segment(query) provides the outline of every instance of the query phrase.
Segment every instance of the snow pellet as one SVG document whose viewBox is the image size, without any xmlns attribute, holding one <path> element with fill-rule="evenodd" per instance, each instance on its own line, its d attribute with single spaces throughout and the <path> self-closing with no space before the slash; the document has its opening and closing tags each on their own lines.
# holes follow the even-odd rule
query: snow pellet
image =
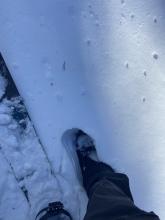
<svg viewBox="0 0 165 220">
<path fill-rule="evenodd" d="M 28 163 L 25 163 L 24 166 L 24 170 L 29 173 L 30 172 L 34 171 L 33 170 L 32 165 Z"/>
<path fill-rule="evenodd" d="M 0 125 L 7 125 L 11 123 L 11 119 L 12 119 L 10 115 L 6 114 L 0 114 Z"/>
<path fill-rule="evenodd" d="M 5 105 L 0 105 L 0 114 L 4 114 L 3 113 L 5 114 L 10 113 L 10 109 Z"/>
<path fill-rule="evenodd" d="M 11 124 L 7 127 L 11 130 L 14 130 L 18 128 L 18 125 L 16 124 Z"/>
<path fill-rule="evenodd" d="M 0 99 L 2 97 L 5 91 L 6 83 L 5 79 L 0 75 Z"/>
<path fill-rule="evenodd" d="M 8 139 L 5 141 L 7 145 L 8 144 L 10 147 L 14 147 L 14 148 L 18 147 L 18 143 L 17 138 L 13 135 L 8 136 Z"/>
</svg>

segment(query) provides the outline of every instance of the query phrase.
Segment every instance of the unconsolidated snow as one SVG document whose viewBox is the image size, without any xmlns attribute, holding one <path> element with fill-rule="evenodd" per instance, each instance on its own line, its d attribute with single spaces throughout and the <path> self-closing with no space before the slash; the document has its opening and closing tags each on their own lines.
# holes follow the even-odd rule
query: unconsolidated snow
<svg viewBox="0 0 165 220">
<path fill-rule="evenodd" d="M 123 171 L 129 175 L 131 188 L 135 199 L 135 203 L 140 207 L 149 211 L 154 210 L 163 220 L 165 216 L 164 208 L 165 200 L 165 150 L 164 146 L 165 140 L 165 75 L 164 71 L 165 47 L 164 41 L 165 37 L 164 29 L 165 25 L 164 15 L 165 5 L 161 0 L 136 1 L 130 0 L 86 0 L 82 1 L 52 0 L 45 1 L 5 0 L 1 0 L 0 29 L 0 49 L 14 78 L 27 107 L 55 173 L 59 173 L 64 178 L 58 177 L 64 195 L 66 207 L 73 213 L 75 219 L 80 219 L 77 212 L 82 209 L 81 216 L 85 213 L 84 209 L 87 201 L 84 193 L 76 180 L 70 160 L 61 142 L 61 137 L 66 130 L 77 127 L 83 129 L 93 136 L 97 144 L 97 148 L 100 159 L 115 166 L 119 171 Z M 38 185 L 46 183 L 40 168 L 36 167 L 37 172 L 41 177 L 40 181 L 31 182 L 32 202 Z M 38 159 L 44 155 L 39 153 L 31 159 L 26 156 L 18 162 L 20 168 L 27 164 L 31 166 L 31 161 Z M 19 191 L 17 184 L 14 185 L 18 188 L 10 197 L 10 208 L 15 197 L 18 197 L 17 202 L 22 201 L 24 197 Z M 5 178 L 14 182 L 12 174 L 7 175 L 8 168 L 4 161 L 3 173 Z M 51 177 L 50 181 L 55 182 L 53 189 L 58 196 L 60 189 L 56 189 L 56 181 Z M 15 212 L 16 219 L 21 210 L 16 207 Z M 42 157 L 41 167 L 46 170 L 46 166 Z M 9 195 L 10 190 L 6 183 L 5 192 Z M 27 203 L 21 202 L 28 214 Z M 3 114 L 1 118 L 2 122 L 6 120 Z M 1 211 L 4 216 L 5 211 L 2 206 Z M 26 219 L 26 212 L 23 212 L 24 216 L 22 220 Z M 2 124 L 7 130 L 7 125 Z M 74 198 L 82 193 L 79 198 Z M 35 199 L 33 204 L 38 203 Z"/>
</svg>

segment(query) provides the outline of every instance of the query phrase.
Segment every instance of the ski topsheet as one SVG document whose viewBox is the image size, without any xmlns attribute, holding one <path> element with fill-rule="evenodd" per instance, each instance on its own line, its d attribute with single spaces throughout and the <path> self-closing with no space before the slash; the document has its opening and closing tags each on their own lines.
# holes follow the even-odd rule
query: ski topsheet
<svg viewBox="0 0 165 220">
<path fill-rule="evenodd" d="M 65 186 L 67 181 L 58 174 L 55 173 L 52 167 L 46 152 L 39 139 L 36 134 L 36 132 L 28 114 L 23 101 L 8 70 L 1 55 L 0 58 L 0 83 L 1 87 L 0 94 L 0 154 L 8 164 L 13 177 L 17 183 L 19 188 L 24 196 L 28 205 L 29 212 L 29 216 L 21 220 L 34 219 L 38 212 L 43 208 L 47 206 L 49 202 L 59 201 L 63 202 L 66 207 L 69 199 L 66 195 L 65 187 L 61 186 L 61 178 Z M 73 194 L 71 199 L 76 200 L 72 203 L 71 214 L 77 219 L 82 219 L 77 202 L 78 196 Z M 69 206 L 65 208 L 69 208 Z"/>
<path fill-rule="evenodd" d="M 12 79 L 10 74 L 1 57 L 1 75 L 5 81 L 4 83 L 6 86 L 3 94 L 1 98 L 0 109 L 0 143 L 1 153 L 5 159 L 8 163 L 13 174 L 16 180 L 26 199 L 30 209 L 30 216 L 29 217 L 33 218 L 41 208 L 45 207 L 50 202 L 62 200 L 62 194 L 60 185 L 51 167 L 51 165 L 46 153 L 37 136 L 33 126 L 27 112 L 22 99 Z"/>
</svg>

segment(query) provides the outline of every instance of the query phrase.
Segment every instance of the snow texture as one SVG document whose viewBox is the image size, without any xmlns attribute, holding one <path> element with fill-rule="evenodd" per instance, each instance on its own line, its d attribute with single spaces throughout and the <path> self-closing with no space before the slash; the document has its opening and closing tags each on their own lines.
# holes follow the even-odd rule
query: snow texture
<svg viewBox="0 0 165 220">
<path fill-rule="evenodd" d="M 73 197 L 79 194 L 81 187 L 77 182 L 71 162 L 60 139 L 66 130 L 73 128 L 82 128 L 96 140 L 99 159 L 112 165 L 120 171 L 128 174 L 135 202 L 140 208 L 158 213 L 161 219 L 165 219 L 164 205 L 165 201 L 165 150 L 164 146 L 165 140 L 165 95 L 165 77 L 164 73 L 165 65 L 164 61 L 165 57 L 165 34 L 164 30 L 165 24 L 164 14 L 165 4 L 162 0 L 135 1 L 131 0 L 89 0 L 79 1 L 57 0 L 37 1 L 14 0 L 1 0 L 0 29 L 0 49 L 9 68 L 24 99 L 29 112 L 52 166 L 52 170 L 60 175 L 59 180 L 65 199 L 65 205 L 73 214 L 76 220 L 83 217 L 78 218 L 74 210 L 80 210 L 85 213 L 86 198 L 83 191 L 81 195 L 81 204 Z M 28 160 L 29 155 L 24 157 L 27 167 L 32 166 L 31 161 L 35 161 L 36 172 L 42 172 L 38 164 L 42 157 L 41 167 L 45 170 L 46 165 L 42 154 L 38 153 Z M 43 177 L 46 173 L 38 181 L 29 183 L 35 188 L 31 192 L 37 195 L 38 185 L 45 183 Z M 17 163 L 18 171 L 25 175 L 25 171 L 22 159 Z M 2 124 L 7 134 L 7 124 Z M 27 210 L 24 202 L 21 210 Z M 15 216 L 20 212 L 20 208 L 15 211 Z M 9 195 L 6 183 L 5 192 Z M 17 144 L 13 137 L 12 144 Z M 30 146 L 34 146 L 32 142 L 26 145 Z M 33 204 L 38 202 L 36 196 Z M 5 122 L 3 115 L 1 120 Z M 56 183 L 53 189 L 58 194 L 55 189 Z M 18 191 L 21 200 L 22 196 Z M 2 213 L 6 212 L 1 208 Z M 74 204 L 69 203 L 74 200 Z M 6 142 L 7 146 L 11 144 Z M 37 147 L 35 151 L 41 148 Z"/>
<path fill-rule="evenodd" d="M 39 211 L 47 206 L 49 202 L 59 201 L 63 202 L 73 216 L 77 219 L 82 218 L 80 208 L 84 206 L 83 198 L 86 200 L 83 190 L 79 183 L 75 184 L 78 180 L 73 181 L 75 182 L 74 189 L 72 189 L 72 183 L 64 177 L 62 176 L 62 172 L 56 172 L 52 170 L 51 164 L 47 157 L 47 156 L 36 135 L 31 123 L 27 117 L 26 122 L 27 127 L 24 131 L 21 126 L 22 120 L 17 122 L 12 117 L 12 110 L 14 106 L 18 106 L 19 100 L 20 99 L 16 98 L 11 101 L 4 99 L 2 103 L 0 103 L 0 147 L 1 167 L 0 165 L 2 178 L 0 182 L 0 188 L 1 194 L 0 203 L 2 204 L 0 207 L 0 218 L 7 220 L 11 218 L 8 216 L 14 216 L 14 219 L 22 220 L 25 219 L 35 219 L 35 217 Z M 65 164 L 61 163 L 60 169 L 62 170 L 64 166 L 69 166 L 65 160 Z M 65 185 L 64 190 L 60 185 Z M 23 201 L 23 205 L 19 204 Z M 14 202 L 16 198 L 18 201 Z M 72 202 L 70 199 L 72 196 Z M 81 207 L 81 201 L 83 202 Z M 78 205 L 75 203 L 79 202 Z M 12 193 L 16 191 L 16 193 Z"/>
<path fill-rule="evenodd" d="M 0 100 L 2 96 L 3 96 L 6 85 L 5 79 L 4 81 L 1 75 L 0 76 Z"/>
</svg>

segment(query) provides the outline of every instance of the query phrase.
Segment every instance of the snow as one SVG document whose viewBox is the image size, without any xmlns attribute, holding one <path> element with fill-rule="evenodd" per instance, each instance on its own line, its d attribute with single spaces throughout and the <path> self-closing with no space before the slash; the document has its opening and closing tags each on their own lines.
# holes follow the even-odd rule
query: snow
<svg viewBox="0 0 165 220">
<path fill-rule="evenodd" d="M 153 58 L 157 60 L 159 57 L 159 55 L 155 52 L 152 53 Z"/>
<path fill-rule="evenodd" d="M 11 172 L 10 168 L 7 163 L 4 159 L 4 158 L 0 153 L 0 167 L 1 177 L 4 177 L 0 179 L 0 192 L 1 196 L 0 201 L 1 206 L 0 211 L 0 218 L 6 220 L 12 219 L 11 218 L 11 216 L 18 220 L 26 219 L 28 214 L 28 205 L 25 198 L 20 189 L 14 177 Z"/>
<path fill-rule="evenodd" d="M 83 191 L 82 187 L 80 187 L 77 180 L 73 181 L 76 183 L 73 190 L 71 186 L 72 182 L 66 181 L 62 174 L 62 170 L 69 166 L 69 161 L 61 164 L 61 172 L 52 171 L 51 164 L 43 150 L 41 145 L 29 120 L 27 118 L 27 127 L 25 130 L 21 130 L 20 123 L 11 118 L 11 107 L 16 105 L 14 104 L 19 102 L 13 99 L 12 101 L 8 101 L 4 100 L 0 105 L 0 109 L 6 109 L 6 113 L 0 114 L 1 123 L 0 124 L 0 155 L 3 159 L 2 162 L 6 160 L 1 167 L 3 179 L 0 183 L 0 190 L 6 189 L 2 197 L 1 193 L 1 203 L 7 202 L 5 201 L 10 199 L 9 207 L 5 210 L 6 206 L 1 206 L 1 210 L 0 217 L 7 220 L 9 216 L 13 216 L 13 209 L 16 213 L 13 218 L 17 220 L 17 215 L 21 215 L 18 219 L 35 219 L 35 217 L 39 211 L 47 206 L 49 202 L 53 202 L 54 200 L 61 201 L 68 207 L 69 205 L 70 212 L 76 219 L 80 218 L 82 214 L 78 207 L 74 210 L 79 195 L 82 201 L 83 199 L 84 195 L 81 195 Z M 27 199 L 19 209 L 15 203 L 16 196 L 18 197 L 18 204 L 22 200 L 21 196 Z M 10 178 L 9 187 L 5 186 L 6 178 Z M 60 187 L 62 181 L 65 186 L 66 191 L 63 192 L 64 189 Z M 16 195 L 12 193 L 11 190 L 16 190 L 18 191 Z M 22 196 L 21 188 L 26 194 Z M 11 176 L 15 176 L 15 180 L 12 179 Z M 4 169 L 10 170 L 5 173 Z M 9 168 L 6 162 L 11 166 Z M 72 197 L 73 201 L 68 198 Z M 6 210 L 8 212 L 5 216 Z M 24 212 L 26 215 L 22 216 Z"/>
<path fill-rule="evenodd" d="M 11 116 L 6 114 L 1 114 L 0 117 L 0 125 L 5 125 L 10 123 L 11 121 Z"/>
<path fill-rule="evenodd" d="M 76 219 L 82 219 L 87 201 L 84 193 L 78 182 L 70 159 L 60 139 L 66 131 L 72 128 L 80 128 L 86 131 L 95 139 L 100 159 L 112 165 L 117 169 L 128 174 L 135 202 L 139 207 L 149 211 L 153 210 L 160 215 L 161 219 L 165 219 L 164 205 L 165 201 L 164 189 L 165 185 L 165 150 L 164 146 L 165 140 L 165 100 L 164 53 L 165 49 L 164 40 L 164 10 L 165 4 L 160 0 L 155 1 L 151 0 L 146 1 L 118 0 L 114 1 L 98 0 L 71 1 L 63 0 L 34 1 L 14 0 L 1 1 L 0 30 L 0 49 L 23 98 L 52 166 L 53 171 L 58 174 L 58 181 L 61 187 L 65 205 L 73 214 Z M 23 140 L 19 140 L 18 135 L 19 126 L 12 121 L 13 125 L 4 124 L 0 126 L 5 128 L 2 134 L 7 140 L 10 135 L 16 135 L 19 144 L 18 148 L 25 144 L 23 152 L 24 158 L 20 157 L 19 150 L 15 151 L 13 145 L 16 141 L 12 138 L 11 143 L 6 143 L 8 152 L 14 151 L 12 156 L 18 173 L 24 175 L 32 170 L 31 165 L 34 164 L 38 180 L 30 182 L 31 199 L 34 206 L 38 205 L 37 197 L 42 191 L 47 192 L 44 199 L 48 200 L 50 191 L 61 194 L 54 180 L 51 176 L 46 187 L 45 176 L 49 175 L 46 171 L 42 174 L 41 170 L 49 170 L 43 157 L 39 147 L 34 146 L 35 139 L 33 134 L 31 143 L 27 137 Z M 1 108 L 3 114 L 8 114 L 9 110 L 6 106 Z M 73 210 L 81 211 L 80 218 Z M 19 208 L 15 216 L 22 212 Z M 0 86 L 3 93 L 3 82 Z M 11 194 L 10 200 L 14 199 Z M 2 116 L 2 121 L 6 119 Z M 34 152 L 32 156 L 29 152 Z M 74 200 L 74 204 L 69 203 Z M 9 195 L 6 188 L 5 192 Z M 26 219 L 25 215 L 22 220 Z"/>
<path fill-rule="evenodd" d="M 3 96 L 4 92 L 4 91 L 6 84 L 5 79 L 4 81 L 1 75 L 0 76 L 0 98 Z"/>
</svg>

